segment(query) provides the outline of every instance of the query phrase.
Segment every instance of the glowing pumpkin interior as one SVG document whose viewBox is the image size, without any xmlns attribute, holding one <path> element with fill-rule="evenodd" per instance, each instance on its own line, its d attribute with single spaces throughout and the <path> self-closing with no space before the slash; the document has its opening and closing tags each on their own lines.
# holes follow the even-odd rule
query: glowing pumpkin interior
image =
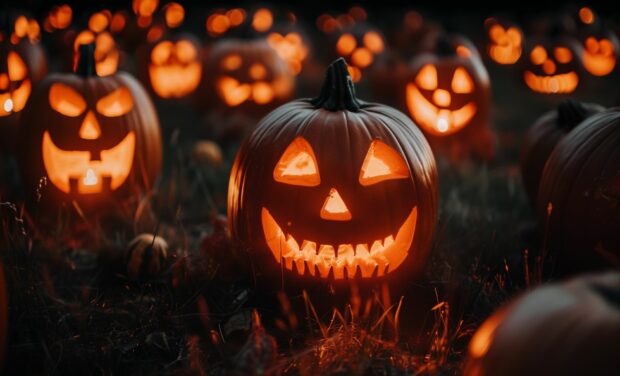
<svg viewBox="0 0 620 376">
<path fill-rule="evenodd" d="M 166 40 L 158 43 L 151 51 L 149 70 L 149 78 L 154 92 L 159 96 L 163 98 L 180 98 L 193 93 L 198 86 L 200 82 L 202 74 L 202 66 L 196 46 L 188 40 L 180 40 L 176 42 Z"/>
<path fill-rule="evenodd" d="M 65 150 L 57 146 L 49 130 L 44 132 L 42 143 L 42 154 L 44 167 L 50 181 L 56 188 L 65 193 L 82 194 L 91 194 L 117 190 L 126 181 L 131 172 L 136 144 L 136 134 L 132 131 L 128 132 L 118 144 L 106 150 L 101 150 L 96 153 L 86 150 Z M 76 142 L 80 142 L 86 144 L 90 141 L 97 141 L 103 134 L 102 124 L 98 118 L 97 114 L 102 115 L 104 119 L 122 116 L 128 114 L 133 108 L 134 104 L 132 96 L 127 88 L 122 87 L 112 91 L 97 100 L 94 109 L 88 108 L 87 102 L 83 96 L 74 89 L 61 83 L 55 83 L 50 86 L 48 99 L 50 107 L 60 115 L 70 118 L 82 117 L 78 133 L 75 138 Z"/>
<path fill-rule="evenodd" d="M 348 70 L 353 82 L 358 82 L 362 77 L 362 70 L 370 66 L 374 61 L 376 56 L 384 51 L 385 47 L 383 38 L 378 32 L 370 30 L 364 33 L 359 37 L 347 32 L 342 34 L 338 39 L 336 43 L 336 51 L 338 55 L 345 58 L 348 64 Z"/>
<path fill-rule="evenodd" d="M 573 70 L 572 65 L 574 57 L 572 52 L 568 47 L 559 45 L 549 50 L 540 44 L 536 44 L 531 50 L 528 57 L 529 60 L 524 75 L 524 79 L 527 86 L 533 91 L 546 94 L 566 94 L 571 93 L 578 87 L 579 79 L 577 72 Z"/>
<path fill-rule="evenodd" d="M 598 39 L 592 36 L 586 38 L 583 44 L 582 62 L 586 70 L 593 75 L 598 76 L 604 76 L 610 74 L 614 69 L 616 65 L 616 53 L 614 45 L 610 39 L 606 38 L 602 38 Z"/>
<path fill-rule="evenodd" d="M 105 31 L 100 33 L 95 33 L 90 30 L 86 30 L 79 33 L 74 40 L 74 70 L 77 65 L 78 59 L 78 50 L 80 45 L 95 42 L 96 46 L 95 51 L 96 71 L 98 76 L 105 76 L 110 75 L 116 72 L 118 68 L 119 58 L 119 52 L 114 39 L 111 34 Z"/>
<path fill-rule="evenodd" d="M 422 66 L 415 75 L 413 82 L 409 82 L 406 87 L 406 100 L 409 111 L 416 123 L 428 132 L 434 135 L 449 135 L 457 132 L 468 125 L 477 113 L 477 106 L 474 99 L 476 90 L 475 83 L 467 69 L 462 66 L 458 66 L 445 77 L 441 77 L 436 65 L 429 63 Z"/>
<path fill-rule="evenodd" d="M 29 97 L 32 89 L 31 81 L 28 75 L 28 69 L 25 63 L 18 53 L 14 51 L 10 51 L 7 55 L 6 68 L 6 72 L 0 72 L 0 117 L 7 116 L 20 111 L 24 108 Z"/>
<path fill-rule="evenodd" d="M 505 27 L 498 23 L 494 23 L 488 30 L 489 43 L 488 48 L 488 53 L 491 59 L 497 63 L 507 65 L 516 63 L 521 56 L 522 52 L 523 36 L 521 31 L 517 27 L 513 26 Z"/>
<path fill-rule="evenodd" d="M 406 258 L 414 238 L 417 219 L 417 206 L 414 206 L 400 226 L 380 239 L 369 239 L 363 243 L 325 244 L 319 239 L 303 239 L 290 233 L 285 233 L 284 229 L 267 207 L 262 207 L 261 217 L 264 239 L 275 260 L 288 270 L 294 271 L 300 275 L 308 275 L 313 277 L 341 279 L 358 277 L 367 278 L 386 275 L 398 268 Z M 316 207 L 314 215 L 322 221 L 320 226 L 333 226 L 337 223 L 347 223 L 355 218 L 355 208 L 350 206 L 349 198 L 344 196 L 333 186 L 323 187 L 316 156 L 309 142 L 302 137 L 297 137 L 287 147 L 274 167 L 273 179 L 280 184 L 325 189 L 325 195 L 321 206 Z M 370 145 L 362 164 L 359 175 L 359 185 L 369 187 L 389 180 L 406 179 L 410 178 L 409 168 L 400 153 L 380 140 L 374 140 Z"/>
</svg>

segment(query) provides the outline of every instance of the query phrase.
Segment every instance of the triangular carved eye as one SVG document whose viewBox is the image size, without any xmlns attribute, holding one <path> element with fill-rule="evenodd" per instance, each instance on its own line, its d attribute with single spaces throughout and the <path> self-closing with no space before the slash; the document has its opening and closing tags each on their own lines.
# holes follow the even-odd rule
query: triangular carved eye
<svg viewBox="0 0 620 376">
<path fill-rule="evenodd" d="M 127 114 L 133 107 L 133 101 L 132 96 L 128 89 L 124 87 L 118 88 L 97 101 L 96 108 L 99 113 L 107 117 L 115 117 Z"/>
<path fill-rule="evenodd" d="M 379 140 L 375 140 L 371 144 L 368 151 L 361 168 L 359 179 L 360 184 L 364 186 L 369 186 L 387 180 L 408 178 L 410 175 L 408 167 L 405 161 L 397 151 Z"/>
<path fill-rule="evenodd" d="M 437 71 L 434 65 L 428 64 L 421 68 L 417 76 L 416 80 L 416 84 L 421 88 L 427 90 L 433 90 L 437 88 Z"/>
<path fill-rule="evenodd" d="M 455 71 L 453 77 L 451 85 L 453 92 L 459 94 L 464 94 L 473 92 L 474 86 L 473 81 L 470 76 L 466 69 L 461 67 L 457 67 Z"/>
<path fill-rule="evenodd" d="M 320 176 L 316 159 L 311 145 L 302 137 L 297 137 L 287 148 L 276 165 L 273 174 L 274 178 L 277 182 L 294 185 L 311 187 L 320 185 Z"/>
<path fill-rule="evenodd" d="M 84 112 L 86 108 L 86 103 L 82 96 L 77 91 L 70 87 L 61 83 L 55 83 L 51 85 L 49 93 L 49 101 L 51 108 L 63 115 L 70 117 L 74 117 L 78 116 Z"/>
</svg>

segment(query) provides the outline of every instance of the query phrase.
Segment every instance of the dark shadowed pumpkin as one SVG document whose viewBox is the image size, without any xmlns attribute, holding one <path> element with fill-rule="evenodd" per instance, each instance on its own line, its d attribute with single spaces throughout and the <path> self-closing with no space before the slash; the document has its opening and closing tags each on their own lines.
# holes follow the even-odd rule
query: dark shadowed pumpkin
<svg viewBox="0 0 620 376">
<path fill-rule="evenodd" d="M 471 155 L 487 160 L 493 157 L 493 137 L 489 126 L 490 92 L 489 76 L 476 49 L 471 42 L 460 36 L 443 36 L 435 41 L 430 51 L 417 55 L 410 64 L 410 77 L 405 87 L 406 102 L 410 115 L 416 124 L 423 130 L 435 152 L 449 156 L 453 160 L 460 160 Z"/>
<path fill-rule="evenodd" d="M 35 20 L 29 20 L 26 16 L 19 13 L 12 15 L 6 14 L 0 14 L 0 54 L 0 147 L 2 151 L 13 149 L 18 131 L 19 120 L 34 86 L 43 79 L 47 72 L 47 58 L 39 42 L 39 32 L 38 25 Z"/>
<path fill-rule="evenodd" d="M 558 376 L 563 375 L 620 375 L 620 349 L 617 345 L 620 331 L 620 273 L 610 273 L 585 276 L 562 283 L 538 288 L 524 295 L 498 311 L 483 323 L 471 339 L 464 371 L 465 376 L 484 376 L 501 375 L 505 376 L 532 375 Z"/>
<path fill-rule="evenodd" d="M 211 50 L 207 58 L 205 73 L 206 78 L 206 94 L 214 108 L 226 112 L 242 112 L 261 115 L 291 99 L 294 91 L 295 81 L 289 66 L 266 41 L 257 39 L 249 41 L 229 39 L 225 39 L 217 42 Z"/>
<path fill-rule="evenodd" d="M 559 104 L 557 108 L 548 112 L 538 119 L 526 132 L 521 150 L 520 163 L 522 179 L 526 191 L 532 204 L 535 205 L 540 179 L 546 162 L 556 145 L 573 129 L 591 114 L 602 111 L 604 108 L 595 104 L 589 104 L 577 102 L 573 100 L 565 100 Z"/>
<path fill-rule="evenodd" d="M 545 245 L 555 258 L 561 272 L 616 266 L 620 268 L 620 179 L 620 112 L 616 107 L 590 116 L 564 138 L 556 147 L 549 158 L 542 174 L 537 202 L 537 209 L 539 220 L 545 235 Z"/>
<path fill-rule="evenodd" d="M 363 102 L 356 98 L 353 85 L 343 58 L 330 64 L 321 94 L 317 98 L 296 100 L 278 108 L 261 120 L 256 129 L 240 150 L 232 170 L 229 186 L 229 221 L 232 235 L 253 252 L 258 271 L 279 281 L 282 272 L 287 281 L 306 279 L 318 281 L 355 279 L 372 281 L 376 278 L 403 276 L 410 278 L 423 267 L 428 254 L 437 215 L 437 174 L 433 155 L 423 136 L 406 115 L 388 106 Z"/>
<path fill-rule="evenodd" d="M 580 70 L 579 59 L 577 55 L 578 45 L 576 40 L 570 37 L 564 36 L 556 36 L 546 39 L 528 40 L 523 58 L 523 78 L 525 83 L 528 88 L 535 92 L 543 94 L 570 94 L 576 90 L 580 81 Z"/>
<path fill-rule="evenodd" d="M 159 172 L 161 163 L 161 142 L 158 118 L 154 107 L 147 93 L 134 77 L 123 72 L 100 78 L 95 74 L 94 44 L 80 46 L 80 59 L 76 74 L 56 74 L 48 76 L 35 90 L 22 120 L 22 133 L 20 139 L 22 173 L 28 190 L 34 190 L 42 177 L 47 178 L 50 195 L 58 201 L 74 200 L 84 204 L 103 204 L 108 199 L 120 199 L 143 188 L 149 188 Z"/>
</svg>

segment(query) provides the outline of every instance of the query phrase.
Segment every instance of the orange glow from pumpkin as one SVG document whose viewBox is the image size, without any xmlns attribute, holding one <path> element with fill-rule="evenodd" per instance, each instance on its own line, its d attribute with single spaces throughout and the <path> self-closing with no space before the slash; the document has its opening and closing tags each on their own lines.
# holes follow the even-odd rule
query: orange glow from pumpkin
<svg viewBox="0 0 620 376">
<path fill-rule="evenodd" d="M 329 193 L 320 212 L 320 216 L 322 219 L 334 221 L 347 221 L 351 220 L 352 216 L 344 201 L 337 190 L 335 188 L 331 188 Z"/>
<path fill-rule="evenodd" d="M 88 30 L 86 30 L 79 33 L 74 40 L 74 69 L 76 68 L 78 57 L 78 53 L 79 45 L 95 42 L 95 50 L 96 72 L 98 76 L 105 76 L 113 74 L 117 71 L 119 59 L 119 53 L 113 37 L 107 32 L 103 32 L 99 34 L 95 34 Z"/>
<path fill-rule="evenodd" d="M 538 45 L 534 47 L 530 53 L 530 59 L 533 64 L 538 65 L 542 65 L 547 59 L 547 53 L 544 47 Z"/>
<path fill-rule="evenodd" d="M 115 90 L 98 100 L 96 104 L 96 108 L 99 113 L 107 117 L 118 117 L 126 114 L 133 109 L 134 104 L 132 96 L 128 89 L 124 87 Z"/>
<path fill-rule="evenodd" d="M 456 48 L 456 52 L 457 56 L 464 58 L 470 58 L 472 55 L 472 53 L 469 48 L 466 47 L 462 45 L 458 45 Z"/>
<path fill-rule="evenodd" d="M 356 83 L 360 81 L 362 77 L 362 73 L 360 69 L 354 66 L 350 65 L 347 68 L 347 69 L 352 80 L 352 82 Z"/>
<path fill-rule="evenodd" d="M 373 31 L 369 31 L 364 35 L 363 40 L 364 44 L 369 50 L 375 54 L 381 53 L 384 49 L 384 45 L 382 37 L 378 33 Z"/>
<path fill-rule="evenodd" d="M 80 94 L 72 88 L 61 83 L 55 83 L 51 85 L 48 98 L 50 107 L 61 114 L 70 117 L 75 117 L 80 115 L 86 110 L 86 102 Z"/>
<path fill-rule="evenodd" d="M 582 54 L 582 60 L 586 70 L 593 75 L 598 76 L 606 76 L 614 70 L 616 63 L 616 56 L 612 42 L 609 39 L 603 38 L 599 40 L 593 37 L 588 37 L 584 44 L 584 50 Z"/>
<path fill-rule="evenodd" d="M 252 27 L 258 32 L 264 32 L 268 31 L 271 27 L 273 23 L 273 17 L 272 13 L 269 9 L 265 8 L 260 8 L 254 13 L 252 23 Z"/>
<path fill-rule="evenodd" d="M 495 24 L 489 28 L 489 38 L 490 40 L 488 49 L 489 55 L 492 60 L 500 64 L 513 64 L 517 62 L 522 53 L 522 46 L 523 40 L 522 33 L 515 27 L 511 26 L 505 29 L 501 24 Z"/>
<path fill-rule="evenodd" d="M 455 71 L 452 79 L 451 86 L 453 92 L 459 94 L 463 94 L 472 93 L 474 90 L 474 83 L 472 79 L 467 70 L 461 67 L 457 67 Z M 436 103 L 440 105 L 442 104 Z"/>
<path fill-rule="evenodd" d="M 425 98 L 418 88 L 417 84 L 409 83 L 406 88 L 406 100 L 409 111 L 415 122 L 423 129 L 431 134 L 440 136 L 453 134 L 468 125 L 475 115 L 477 111 L 476 103 L 470 102 L 457 109 L 453 109 L 441 108 L 439 103 L 434 104 Z"/>
<path fill-rule="evenodd" d="M 83 122 L 80 128 L 79 133 L 80 138 L 88 140 L 93 140 L 98 139 L 101 135 L 101 129 L 95 115 L 92 111 L 89 111 L 85 117 Z"/>
<path fill-rule="evenodd" d="M 107 16 L 102 12 L 97 12 L 92 15 L 89 19 L 88 24 L 89 29 L 95 33 L 99 33 L 103 31 L 107 28 L 109 24 L 109 20 Z"/>
<path fill-rule="evenodd" d="M 305 60 L 308 54 L 308 50 L 301 37 L 298 33 L 294 32 L 289 33 L 284 36 L 275 32 L 273 32 L 268 35 L 267 40 L 268 44 L 276 51 L 281 58 L 287 62 L 295 75 L 299 74 L 301 70 L 303 61 Z"/>
<path fill-rule="evenodd" d="M 133 0 L 132 7 L 135 14 L 140 17 L 151 17 L 157 8 L 159 4 L 159 0 Z"/>
<path fill-rule="evenodd" d="M 242 84 L 232 77 L 223 76 L 217 82 L 216 89 L 219 96 L 228 106 L 235 107 L 240 105 L 246 101 L 251 99 L 252 95 L 252 85 L 248 84 Z"/>
<path fill-rule="evenodd" d="M 356 49 L 351 56 L 351 62 L 356 66 L 363 69 L 367 67 L 372 64 L 373 60 L 374 60 L 373 55 L 366 47 L 362 47 Z"/>
<path fill-rule="evenodd" d="M 580 20 L 585 24 L 592 24 L 594 21 L 594 14 L 592 10 L 590 8 L 586 7 L 582 7 L 578 12 Z"/>
<path fill-rule="evenodd" d="M 374 140 L 370 146 L 361 168 L 359 179 L 360 184 L 364 186 L 372 185 L 387 180 L 408 178 L 410 175 L 408 166 L 400 154 L 395 150 L 386 144 L 378 140 Z"/>
<path fill-rule="evenodd" d="M 162 37 L 164 33 L 164 28 L 160 25 L 153 25 L 149 30 L 147 33 L 147 37 L 146 38 L 148 42 L 154 42 L 158 40 Z"/>
<path fill-rule="evenodd" d="M 437 71 L 434 65 L 428 64 L 421 68 L 416 78 L 416 84 L 421 88 L 427 90 L 434 90 L 437 86 Z"/>
<path fill-rule="evenodd" d="M 326 279 L 331 276 L 337 280 L 359 278 L 365 278 L 380 277 L 396 270 L 406 258 L 414 238 L 417 221 L 417 207 L 413 207 L 410 213 L 398 230 L 396 234 L 390 234 L 383 239 L 371 240 L 370 242 L 357 244 L 347 243 L 337 245 L 321 244 L 317 246 L 317 242 L 305 239 L 301 244 L 290 234 L 285 234 L 267 208 L 263 207 L 261 211 L 261 220 L 266 244 L 277 262 L 282 264 L 288 270 L 295 270 L 298 275 L 308 275 Z M 335 210 L 343 208 L 336 204 Z"/>
<path fill-rule="evenodd" d="M 221 67 L 226 70 L 230 71 L 238 69 L 242 64 L 242 59 L 240 55 L 234 54 L 232 55 L 226 56 L 225 58 L 221 60 Z"/>
<path fill-rule="evenodd" d="M 501 322 L 502 315 L 495 314 L 485 321 L 478 329 L 472 337 L 468 346 L 469 355 L 474 359 L 481 358 L 486 355 L 491 345 L 497 328 Z"/>
<path fill-rule="evenodd" d="M 54 29 L 61 30 L 67 28 L 71 24 L 72 20 L 72 8 L 68 4 L 64 4 L 53 8 L 50 12 L 49 16 L 48 16 L 50 24 Z"/>
<path fill-rule="evenodd" d="M 336 46 L 336 50 L 338 54 L 342 56 L 346 56 L 350 54 L 356 49 L 357 43 L 354 36 L 348 33 L 344 33 L 338 40 Z"/>
<path fill-rule="evenodd" d="M 245 10 L 244 10 L 240 8 L 235 8 L 226 12 L 226 15 L 229 20 L 230 25 L 234 26 L 235 27 L 240 25 L 244 22 L 246 15 Z"/>
<path fill-rule="evenodd" d="M 256 104 L 263 105 L 269 103 L 273 100 L 274 96 L 274 91 L 268 83 L 264 82 L 256 82 L 252 87 L 252 98 Z"/>
<path fill-rule="evenodd" d="M 556 60 L 560 63 L 564 64 L 568 63 L 573 60 L 571 59 L 573 58 L 572 53 L 568 48 L 564 47 L 556 47 L 554 50 L 554 56 Z"/>
<path fill-rule="evenodd" d="M 250 77 L 254 80 L 261 80 L 265 78 L 267 74 L 267 71 L 265 67 L 260 63 L 255 63 L 251 65 L 249 69 L 249 73 Z"/>
<path fill-rule="evenodd" d="M 225 33 L 230 27 L 230 21 L 228 17 L 222 14 L 217 13 L 210 15 L 207 19 L 206 24 L 207 32 L 211 35 L 219 35 Z"/>
<path fill-rule="evenodd" d="M 202 73 L 202 66 L 198 58 L 198 52 L 192 43 L 185 40 L 181 40 L 174 44 L 169 41 L 163 41 L 156 45 L 151 52 L 151 62 L 149 66 L 149 75 L 152 88 L 155 93 L 163 98 L 178 98 L 183 97 L 193 92 L 198 86 L 200 82 Z"/>
<path fill-rule="evenodd" d="M 94 194 L 117 189 L 127 180 L 132 168 L 135 146 L 135 135 L 133 131 L 129 132 L 120 143 L 110 149 L 101 151 L 99 160 L 91 160 L 91 151 L 69 151 L 63 150 L 56 146 L 51 138 L 48 130 L 43 134 L 42 150 L 43 162 L 49 179 L 54 186 L 64 193 Z"/>
<path fill-rule="evenodd" d="M 166 25 L 170 28 L 174 28 L 178 27 L 183 23 L 185 16 L 185 11 L 182 5 L 175 2 L 173 2 L 166 5 L 165 12 L 165 17 Z"/>
<path fill-rule="evenodd" d="M 8 72 L 0 74 L 0 90 L 8 90 L 11 82 L 22 81 L 18 87 L 6 92 L 0 94 L 0 117 L 7 116 L 13 113 L 21 111 L 25 106 L 31 92 L 31 82 L 27 77 L 28 71 L 25 64 L 19 55 L 15 51 L 10 51 L 7 57 L 7 68 Z"/>
<path fill-rule="evenodd" d="M 573 92 L 578 85 L 579 79 L 575 72 L 546 76 L 539 76 L 527 70 L 524 74 L 524 79 L 527 86 L 532 90 L 540 93 L 549 94 L 565 94 Z"/>
<path fill-rule="evenodd" d="M 315 155 L 311 145 L 302 137 L 297 137 L 286 149 L 276 165 L 273 174 L 274 180 L 281 183 L 300 186 L 306 186 L 310 187 L 319 185 L 321 180 Z"/>
<path fill-rule="evenodd" d="M 28 20 L 24 15 L 20 16 L 16 19 L 14 27 L 14 31 L 18 38 L 22 38 L 26 36 L 28 31 Z"/>
<path fill-rule="evenodd" d="M 121 12 L 116 12 L 113 16 L 110 22 L 110 30 L 114 33 L 118 33 L 122 31 L 125 28 L 126 24 L 126 18 L 125 14 Z"/>
</svg>

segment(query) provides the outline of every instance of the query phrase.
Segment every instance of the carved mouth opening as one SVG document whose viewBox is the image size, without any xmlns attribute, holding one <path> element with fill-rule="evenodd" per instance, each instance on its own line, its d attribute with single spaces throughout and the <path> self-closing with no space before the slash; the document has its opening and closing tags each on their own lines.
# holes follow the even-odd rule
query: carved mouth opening
<svg viewBox="0 0 620 376">
<path fill-rule="evenodd" d="M 42 150 L 44 166 L 50 181 L 60 190 L 65 193 L 75 193 L 84 194 L 101 193 L 117 189 L 124 183 L 131 171 L 133 162 L 135 146 L 135 133 L 131 130 L 120 143 L 109 149 L 100 151 L 100 160 L 91 160 L 91 151 L 65 151 L 55 145 L 48 131 L 44 132 L 42 146 Z"/>
<path fill-rule="evenodd" d="M 524 78 L 527 85 L 531 90 L 542 93 L 563 94 L 572 92 L 576 89 L 579 80 L 577 74 L 573 72 L 548 76 L 541 76 L 537 75 L 527 70 L 524 74 Z"/>
<path fill-rule="evenodd" d="M 312 240 L 296 239 L 292 234 L 285 234 L 281 227 L 266 208 L 262 208 L 261 219 L 266 242 L 276 261 L 284 266 L 287 270 L 294 271 L 299 275 L 309 275 L 313 277 L 340 279 L 369 278 L 383 276 L 397 269 L 407 257 L 415 234 L 417 219 L 417 208 L 415 206 L 395 234 L 391 234 L 382 239 L 374 240 L 368 243 L 330 245 L 332 244 L 321 244 Z"/>
</svg>

